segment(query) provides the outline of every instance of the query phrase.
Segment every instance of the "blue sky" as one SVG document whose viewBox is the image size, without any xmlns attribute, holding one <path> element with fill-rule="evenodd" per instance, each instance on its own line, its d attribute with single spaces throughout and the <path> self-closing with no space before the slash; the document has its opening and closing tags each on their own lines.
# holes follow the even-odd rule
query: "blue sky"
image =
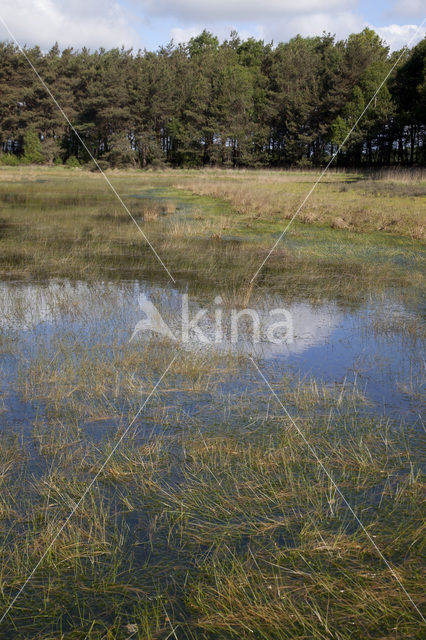
<svg viewBox="0 0 426 640">
<path fill-rule="evenodd" d="M 359 31 L 366 26 L 373 27 L 392 49 L 401 48 L 412 36 L 424 17 L 423 0 L 361 0 L 355 1 L 343 0 L 1 0 L 0 14 L 20 43 L 29 45 L 38 44 L 46 50 L 57 40 L 61 47 L 72 46 L 79 48 L 85 45 L 93 49 L 102 46 L 107 48 L 121 46 L 154 50 L 173 39 L 183 43 L 206 28 L 224 40 L 234 28 L 244 37 L 254 36 L 268 41 L 285 41 L 298 33 L 306 36 L 321 34 L 323 30 L 336 34 L 338 38 L 345 38 L 349 33 Z M 10 39 L 4 29 L 0 23 L 0 39 Z M 412 44 L 426 35 L 424 27 Z"/>
</svg>

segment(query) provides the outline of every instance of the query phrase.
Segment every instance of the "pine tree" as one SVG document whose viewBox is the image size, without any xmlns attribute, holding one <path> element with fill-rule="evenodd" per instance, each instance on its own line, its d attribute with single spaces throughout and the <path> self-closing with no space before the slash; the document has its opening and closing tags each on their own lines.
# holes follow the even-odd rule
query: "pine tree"
<svg viewBox="0 0 426 640">
<path fill-rule="evenodd" d="M 26 132 L 24 136 L 23 143 L 24 154 L 23 157 L 24 162 L 30 164 L 40 164 L 44 162 L 45 158 L 39 136 L 34 129 L 30 128 Z"/>
</svg>

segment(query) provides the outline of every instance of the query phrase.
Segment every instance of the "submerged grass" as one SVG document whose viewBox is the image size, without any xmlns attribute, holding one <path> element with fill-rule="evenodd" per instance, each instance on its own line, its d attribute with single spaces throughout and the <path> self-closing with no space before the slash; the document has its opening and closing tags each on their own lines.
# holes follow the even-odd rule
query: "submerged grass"
<svg viewBox="0 0 426 640">
<path fill-rule="evenodd" d="M 231 404 L 240 408 L 227 420 L 215 426 L 181 412 L 179 421 L 169 421 L 168 432 L 144 437 L 134 431 L 107 463 L 83 505 L 62 532 L 6 622 L 2 637 L 75 638 L 126 638 L 130 627 L 137 638 L 168 638 L 172 627 L 178 638 L 384 638 L 421 638 L 419 618 L 322 472 L 316 466 L 289 421 L 273 411 L 246 427 L 236 416 L 268 401 L 259 387 L 254 403 L 235 394 Z M 397 434 L 383 421 L 375 424 L 332 403 L 333 419 L 315 412 L 316 392 L 308 403 L 314 410 L 300 424 L 383 553 L 391 562 L 416 604 L 421 605 L 422 512 L 421 497 L 424 489 L 415 453 L 407 449 L 403 434 Z M 78 433 L 70 426 L 50 421 L 48 426 L 34 425 L 42 471 L 35 475 L 15 461 L 25 457 L 25 447 L 20 442 L 1 442 L 14 466 L 8 469 L 7 491 L 2 492 L 1 539 L 1 601 L 5 607 L 47 547 L 89 481 L 109 454 L 116 436 L 104 436 L 95 446 L 81 424 Z M 220 397 L 214 399 L 216 415 L 221 414 Z"/>
<path fill-rule="evenodd" d="M 0 575 L 0 603 L 6 607 L 41 557 L 92 478 L 99 474 L 92 490 L 57 539 L 0 630 L 0 637 L 75 638 L 198 638 L 421 638 L 418 615 L 399 587 L 289 421 L 275 404 L 246 361 L 222 354 L 189 351 L 165 342 L 121 343 L 108 342 L 107 333 L 90 348 L 89 327 L 84 334 L 71 324 L 66 335 L 60 324 L 45 341 L 38 338 L 30 358 L 24 346 L 15 349 L 20 371 L 17 381 L 19 394 L 38 411 L 29 431 L 18 438 L 1 432 Z M 332 384 L 286 370 L 277 376 L 269 366 L 268 376 L 350 503 L 416 603 L 421 606 L 422 496 L 424 485 L 414 431 L 370 412 L 370 404 L 361 388 L 346 381 Z M 180 355 L 164 384 L 112 456 L 113 447 L 166 365 L 172 350 Z M 246 383 L 243 391 L 233 386 L 235 374 Z M 70 308 L 71 317 L 82 317 L 81 310 Z"/>
</svg>

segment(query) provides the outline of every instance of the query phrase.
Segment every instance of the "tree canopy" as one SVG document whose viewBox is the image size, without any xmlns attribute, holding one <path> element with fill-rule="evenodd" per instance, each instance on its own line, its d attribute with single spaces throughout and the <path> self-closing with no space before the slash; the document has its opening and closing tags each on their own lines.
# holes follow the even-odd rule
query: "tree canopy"
<svg viewBox="0 0 426 640">
<path fill-rule="evenodd" d="M 107 166 L 145 166 L 167 163 L 173 166 L 310 166 L 324 164 L 342 143 L 400 54 L 389 50 L 374 31 L 368 28 L 341 41 L 328 34 L 307 38 L 297 36 L 288 42 L 275 45 L 251 38 L 242 41 L 235 31 L 221 44 L 216 36 L 205 31 L 184 45 L 169 44 L 155 52 L 119 49 L 94 51 L 52 48 L 47 54 L 36 47 L 26 49 L 26 53 L 69 118 L 92 155 Z M 344 166 L 422 165 L 425 161 L 426 99 L 425 65 L 426 43 L 426 39 L 404 54 L 339 154 L 336 162 Z M 80 164 L 90 162 L 90 156 L 63 117 L 18 48 L 9 43 L 0 43 L 0 162 L 50 162 Z"/>
</svg>

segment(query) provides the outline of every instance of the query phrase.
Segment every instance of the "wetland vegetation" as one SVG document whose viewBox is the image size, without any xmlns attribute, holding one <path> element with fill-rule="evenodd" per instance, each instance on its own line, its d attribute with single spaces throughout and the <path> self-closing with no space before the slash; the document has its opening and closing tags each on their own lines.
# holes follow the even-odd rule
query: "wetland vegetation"
<svg viewBox="0 0 426 640">
<path fill-rule="evenodd" d="M 250 280 L 317 176 L 309 171 L 108 171 L 108 177 L 174 277 L 172 282 L 134 224 L 99 174 L 72 167 L 1 167 L 0 184 L 0 613 L 0 638 L 51 640 L 282 639 L 347 640 L 421 638 L 424 632 L 421 615 L 424 593 L 424 498 L 422 396 L 424 381 L 424 175 L 421 171 L 380 173 L 329 172 L 252 284 Z M 147 295 L 169 320 L 178 312 L 181 293 L 189 293 L 195 310 L 221 296 L 225 307 L 281 306 L 291 310 L 295 324 L 295 344 L 268 351 L 230 351 L 176 342 L 147 333 L 129 342 L 140 313 L 138 296 Z M 251 355 L 270 384 L 268 388 L 250 359 Z M 170 362 L 171 368 L 152 393 Z"/>
</svg>

